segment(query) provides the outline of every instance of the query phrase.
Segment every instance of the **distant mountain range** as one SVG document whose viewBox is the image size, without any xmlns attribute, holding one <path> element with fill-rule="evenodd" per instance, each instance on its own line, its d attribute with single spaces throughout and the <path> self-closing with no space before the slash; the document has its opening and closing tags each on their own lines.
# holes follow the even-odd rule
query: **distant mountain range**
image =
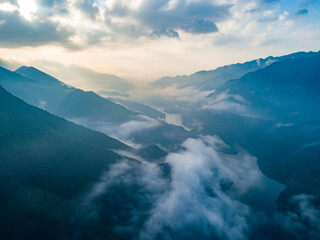
<svg viewBox="0 0 320 240">
<path fill-rule="evenodd" d="M 239 63 L 220 67 L 214 70 L 206 71 L 200 71 L 188 76 L 164 77 L 155 81 L 150 83 L 149 85 L 159 88 L 163 88 L 171 86 L 175 86 L 179 88 L 192 87 L 198 89 L 202 91 L 208 91 L 213 90 L 223 85 L 227 81 L 232 79 L 236 79 L 241 77 L 247 73 L 252 72 L 270 65 L 270 64 L 288 59 L 295 59 L 313 56 L 319 54 L 315 52 L 300 52 L 278 57 L 273 57 L 271 56 L 264 59 L 260 58 L 255 60 L 243 63 Z"/>
</svg>

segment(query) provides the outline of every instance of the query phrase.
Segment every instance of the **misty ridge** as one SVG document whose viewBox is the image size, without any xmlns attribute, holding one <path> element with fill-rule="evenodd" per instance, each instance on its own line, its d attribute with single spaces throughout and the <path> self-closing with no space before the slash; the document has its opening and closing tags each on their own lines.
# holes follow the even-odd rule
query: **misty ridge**
<svg viewBox="0 0 320 240">
<path fill-rule="evenodd" d="M 150 83 L 138 86 L 125 79 L 112 75 L 100 73 L 74 65 L 69 66 L 52 62 L 43 62 L 43 71 L 32 67 L 22 66 L 4 59 L 0 61 L 0 147 L 0 239 L 45 239 L 60 240 L 101 239 L 185 240 L 190 239 L 247 240 L 320 239 L 320 52 L 298 52 L 288 55 L 255 60 L 220 67 L 214 70 L 197 72 L 189 76 L 164 77 Z M 79 79 L 79 86 L 71 86 L 61 81 L 61 77 Z"/>
</svg>

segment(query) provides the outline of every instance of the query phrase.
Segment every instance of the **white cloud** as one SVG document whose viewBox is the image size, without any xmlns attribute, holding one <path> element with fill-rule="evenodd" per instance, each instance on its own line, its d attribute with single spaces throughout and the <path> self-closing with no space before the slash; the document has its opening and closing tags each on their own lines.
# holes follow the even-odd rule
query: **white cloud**
<svg viewBox="0 0 320 240">
<path fill-rule="evenodd" d="M 115 239 L 124 236 L 134 239 L 231 239 L 250 239 L 250 234 L 260 234 L 260 229 L 278 229 L 280 236 L 293 236 L 299 239 L 303 236 L 307 239 L 317 239 L 319 235 L 319 211 L 312 204 L 314 197 L 307 195 L 299 195 L 292 198 L 290 202 L 298 212 L 268 212 L 268 214 L 257 212 L 242 202 L 243 196 L 252 194 L 258 188 L 264 188 L 265 178 L 258 168 L 255 157 L 250 156 L 244 149 L 237 149 L 237 153 L 226 153 L 231 148 L 216 136 L 204 136 L 197 139 L 190 138 L 183 143 L 180 151 L 170 153 L 166 158 L 165 163 L 170 170 L 164 170 L 156 164 L 144 161 L 134 161 L 124 159 L 113 165 L 104 173 L 99 182 L 94 185 L 85 198 L 80 210 L 83 214 L 76 217 L 77 234 L 75 239 L 79 239 L 89 232 L 98 239 L 111 235 Z M 267 190 L 264 194 L 271 194 L 275 187 L 272 183 L 271 189 Z M 264 196 L 259 197 L 260 204 L 265 204 Z M 275 192 L 273 202 L 283 187 Z M 278 236 L 278 232 L 270 232 L 271 236 Z"/>
<path fill-rule="evenodd" d="M 11 4 L 8 2 L 4 2 L 0 3 L 0 11 L 12 12 L 18 9 L 17 8 L 16 6 Z"/>
<path fill-rule="evenodd" d="M 219 138 L 207 136 L 200 139 L 189 139 L 181 146 L 185 149 L 176 153 L 169 154 L 165 161 L 171 165 L 172 173 L 170 187 L 166 193 L 158 199 L 156 206 L 151 212 L 152 214 L 140 236 L 141 239 L 153 239 L 160 236 L 170 239 L 177 237 L 178 239 L 189 238 L 211 238 L 214 236 L 229 239 L 246 239 L 245 233 L 248 228 L 246 219 L 251 213 L 249 207 L 230 197 L 223 189 L 222 184 L 233 183 L 230 190 L 241 194 L 254 187 L 259 186 L 261 174 L 256 164 L 256 159 L 243 152 L 236 155 L 228 155 L 221 152 L 222 149 L 228 147 Z"/>
<path fill-rule="evenodd" d="M 277 223 L 281 226 L 289 233 L 297 239 L 320 239 L 320 213 L 319 209 L 314 206 L 312 202 L 316 199 L 313 195 L 301 194 L 300 195 L 296 195 L 290 198 L 288 204 L 290 210 L 280 213 L 275 214 L 273 221 Z"/>
<path fill-rule="evenodd" d="M 140 116 L 140 119 L 139 119 L 117 124 L 113 122 L 99 121 L 86 118 L 73 118 L 67 119 L 73 122 L 84 126 L 90 129 L 104 133 L 121 141 L 135 148 L 140 148 L 141 146 L 133 141 L 134 135 L 141 133 L 144 131 L 156 128 L 163 124 L 158 120 L 149 118 L 148 117 Z"/>
<path fill-rule="evenodd" d="M 314 197 L 315 196 L 302 194 L 303 195 L 297 195 L 291 198 L 291 202 L 294 204 L 298 205 L 298 209 L 299 217 L 301 220 L 319 231 L 320 231 L 320 212 L 312 203 L 312 201 L 316 198 Z"/>
<path fill-rule="evenodd" d="M 156 88 L 148 86 L 144 86 L 136 89 L 130 94 L 130 98 L 142 102 L 154 102 L 157 106 L 156 102 L 162 102 L 171 101 L 170 105 L 174 101 L 177 105 L 178 103 L 191 104 L 198 104 L 208 102 L 206 97 L 214 91 L 201 91 L 193 87 L 188 87 L 180 88 L 174 85 L 169 87 L 161 88 Z"/>
<path fill-rule="evenodd" d="M 230 147 L 216 136 L 205 136 L 198 139 L 189 139 L 184 142 L 180 151 L 168 155 L 165 161 L 170 167 L 169 176 L 163 177 L 163 170 L 156 164 L 143 161 L 138 163 L 134 161 L 123 160 L 113 165 L 104 173 L 99 182 L 94 185 L 84 200 L 84 204 L 81 208 L 87 221 L 92 225 L 92 220 L 95 219 L 98 228 L 104 224 L 104 218 L 109 219 L 106 227 L 112 229 L 108 234 L 112 233 L 116 237 L 124 233 L 134 239 L 180 239 L 193 238 L 208 239 L 216 237 L 226 239 L 247 239 L 246 233 L 249 229 L 247 220 L 251 217 L 252 212 L 249 207 L 235 199 L 251 189 L 258 187 L 262 184 L 261 179 L 261 174 L 256 163 L 256 159 L 243 150 L 239 150 L 234 156 L 223 152 Z M 111 215 L 104 216 L 103 210 L 106 206 L 104 201 L 114 201 L 114 197 L 121 200 L 118 207 L 110 212 Z M 123 210 L 129 218 L 127 224 L 116 220 L 122 217 Z"/>
<path fill-rule="evenodd" d="M 240 95 L 228 94 L 228 91 L 226 91 L 215 95 L 215 96 L 208 99 L 208 103 L 202 106 L 202 109 L 205 109 L 210 110 L 214 112 L 224 111 L 229 113 L 247 117 L 258 117 L 257 115 L 250 110 L 249 106 L 250 106 L 249 102 L 248 102 L 241 96 Z"/>
<path fill-rule="evenodd" d="M 19 10 L 22 16 L 27 20 L 31 20 L 33 17 L 37 10 L 37 5 L 35 1 L 36 0 L 18 0 Z"/>
</svg>

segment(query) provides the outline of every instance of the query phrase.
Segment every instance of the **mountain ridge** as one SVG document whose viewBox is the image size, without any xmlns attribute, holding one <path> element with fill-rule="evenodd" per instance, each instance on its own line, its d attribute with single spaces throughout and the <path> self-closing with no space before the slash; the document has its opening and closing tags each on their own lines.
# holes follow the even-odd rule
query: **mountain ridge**
<svg viewBox="0 0 320 240">
<path fill-rule="evenodd" d="M 101 112 L 105 112 L 104 119 L 112 121 L 119 120 L 119 114 L 123 117 L 130 119 L 135 117 L 137 114 L 118 104 L 97 95 L 92 92 L 87 92 L 67 85 L 55 78 L 33 67 L 23 67 L 14 72 L 12 72 L 4 68 L 0 68 L 0 84 L 10 92 L 23 99 L 30 104 L 47 110 L 52 113 L 65 117 L 62 113 L 68 112 L 69 115 L 75 117 L 77 111 L 80 111 L 86 115 L 86 117 L 94 117 L 90 115 L 92 107 L 97 108 Z M 85 99 L 94 99 L 100 103 L 98 104 L 93 102 L 89 105 L 84 106 L 81 102 L 85 102 Z M 67 105 L 65 99 L 67 98 L 73 101 L 73 108 L 71 108 Z M 25 77 L 17 73 L 18 72 L 28 77 Z"/>
<path fill-rule="evenodd" d="M 220 86 L 227 81 L 232 79 L 236 79 L 241 77 L 247 73 L 251 72 L 269 65 L 276 61 L 282 61 L 286 59 L 293 58 L 302 58 L 320 54 L 320 51 L 316 52 L 309 51 L 311 52 L 298 52 L 282 56 L 276 57 L 270 56 L 265 58 L 261 58 L 249 61 L 242 63 L 238 63 L 222 66 L 212 70 L 205 70 L 199 71 L 190 75 L 185 75 L 173 77 L 164 77 L 147 84 L 154 87 L 167 87 L 175 85 L 179 88 L 188 87 L 194 87 L 200 90 L 205 91 L 212 90 Z"/>
</svg>

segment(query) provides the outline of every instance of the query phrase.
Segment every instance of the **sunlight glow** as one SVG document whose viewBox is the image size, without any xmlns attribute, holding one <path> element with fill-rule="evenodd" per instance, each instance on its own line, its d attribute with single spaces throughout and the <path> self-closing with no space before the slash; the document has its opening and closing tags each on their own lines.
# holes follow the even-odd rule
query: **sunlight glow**
<svg viewBox="0 0 320 240">
<path fill-rule="evenodd" d="M 17 8 L 13 5 L 7 2 L 3 2 L 5 3 L 0 3 L 0 11 L 12 12 L 16 10 Z"/>
<path fill-rule="evenodd" d="M 31 20 L 33 16 L 33 15 L 37 10 L 37 5 L 35 1 L 36 0 L 18 0 L 20 14 L 27 20 Z"/>
</svg>

